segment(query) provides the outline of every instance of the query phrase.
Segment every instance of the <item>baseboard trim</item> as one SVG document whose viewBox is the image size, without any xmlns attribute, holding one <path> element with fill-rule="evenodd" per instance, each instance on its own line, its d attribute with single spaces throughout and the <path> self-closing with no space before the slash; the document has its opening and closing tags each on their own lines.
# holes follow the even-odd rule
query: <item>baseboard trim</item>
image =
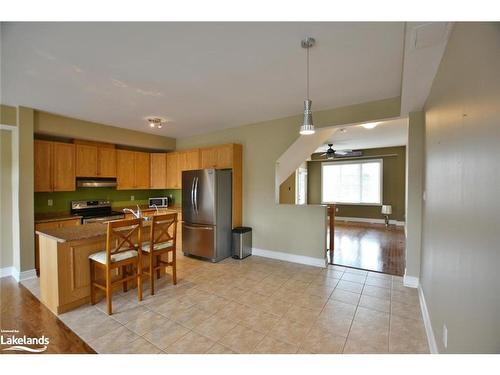
<svg viewBox="0 0 500 375">
<path fill-rule="evenodd" d="M 12 267 L 13 269 L 12 276 L 17 280 L 15 281 L 19 282 L 37 277 L 35 269 L 19 272 L 16 268 Z"/>
<path fill-rule="evenodd" d="M 429 350 L 431 354 L 439 354 L 430 318 L 423 290 L 421 285 L 419 285 L 418 289 L 420 304 L 424 325 L 426 332 L 428 342 Z"/>
<path fill-rule="evenodd" d="M 281 252 L 262 249 L 256 248 L 252 248 L 252 254 L 258 256 L 285 261 L 307 265 L 325 268 L 326 266 L 326 259 L 312 257 Z"/>
<path fill-rule="evenodd" d="M 11 266 L 10 267 L 6 267 L 0 268 L 0 278 L 5 277 L 13 276 L 15 268 Z"/>
<path fill-rule="evenodd" d="M 383 219 L 369 218 L 349 217 L 345 217 L 337 216 L 335 218 L 336 221 L 355 222 L 371 223 L 378 224 L 385 224 L 385 220 Z M 389 220 L 389 224 L 399 226 L 405 226 L 405 221 Z"/>
<path fill-rule="evenodd" d="M 419 286 L 419 278 L 417 277 L 404 275 L 403 280 L 403 285 L 406 287 L 414 288 L 418 288 Z"/>
</svg>

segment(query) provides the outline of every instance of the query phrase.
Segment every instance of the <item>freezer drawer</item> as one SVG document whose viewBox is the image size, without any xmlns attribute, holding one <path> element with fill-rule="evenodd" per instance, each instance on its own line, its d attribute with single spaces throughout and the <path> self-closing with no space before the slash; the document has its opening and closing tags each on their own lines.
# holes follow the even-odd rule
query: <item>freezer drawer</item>
<svg viewBox="0 0 500 375">
<path fill-rule="evenodd" d="M 216 259 L 215 243 L 216 237 L 216 227 L 209 225 L 200 225 L 183 222 L 182 227 L 182 250 L 185 255 L 192 255 L 214 260 Z"/>
</svg>

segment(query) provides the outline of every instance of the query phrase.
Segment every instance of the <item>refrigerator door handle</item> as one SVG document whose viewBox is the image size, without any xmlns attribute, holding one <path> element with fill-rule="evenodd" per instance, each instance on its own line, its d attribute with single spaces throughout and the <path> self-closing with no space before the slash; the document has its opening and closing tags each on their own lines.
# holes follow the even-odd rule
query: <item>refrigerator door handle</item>
<svg viewBox="0 0 500 375">
<path fill-rule="evenodd" d="M 198 184 L 199 178 L 197 177 L 195 178 L 194 193 L 194 205 L 196 213 L 198 214 Z"/>
<path fill-rule="evenodd" d="M 194 189 L 195 179 L 194 177 L 192 181 L 191 192 L 191 206 L 193 209 L 194 211 Z"/>
<path fill-rule="evenodd" d="M 193 229 L 198 230 L 196 229 L 209 230 L 214 230 L 214 228 L 210 226 L 192 226 L 185 223 L 184 222 L 184 227 L 189 229 Z"/>
</svg>

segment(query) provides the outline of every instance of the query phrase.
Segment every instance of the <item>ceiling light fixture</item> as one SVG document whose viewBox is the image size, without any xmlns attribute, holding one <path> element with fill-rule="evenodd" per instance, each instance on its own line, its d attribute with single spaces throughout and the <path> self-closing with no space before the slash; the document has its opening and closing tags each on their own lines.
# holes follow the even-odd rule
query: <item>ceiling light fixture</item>
<svg viewBox="0 0 500 375">
<path fill-rule="evenodd" d="M 374 123 L 370 123 L 362 124 L 362 128 L 363 127 L 366 129 L 372 129 L 376 127 L 379 123 L 377 122 L 372 122 Z"/>
<path fill-rule="evenodd" d="M 311 37 L 307 37 L 307 38 L 301 41 L 301 46 L 306 49 L 306 94 L 306 98 L 304 101 L 304 116 L 303 123 L 300 129 L 299 133 L 302 135 L 310 135 L 315 133 L 315 129 L 313 123 L 312 112 L 311 108 L 312 102 L 309 98 L 309 49 L 315 45 L 315 39 Z"/>
<path fill-rule="evenodd" d="M 152 128 L 156 128 L 161 129 L 166 122 L 166 120 L 162 118 L 158 117 L 149 117 L 145 119 L 148 121 L 150 127 Z"/>
</svg>

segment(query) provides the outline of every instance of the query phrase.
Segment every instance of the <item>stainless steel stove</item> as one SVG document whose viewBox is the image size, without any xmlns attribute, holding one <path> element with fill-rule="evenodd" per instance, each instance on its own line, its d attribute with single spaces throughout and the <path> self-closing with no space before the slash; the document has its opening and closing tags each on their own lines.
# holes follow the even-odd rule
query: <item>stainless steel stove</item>
<svg viewBox="0 0 500 375">
<path fill-rule="evenodd" d="M 82 216 L 82 223 L 85 224 L 99 222 L 105 222 L 115 220 L 124 219 L 125 216 L 123 212 L 113 211 L 111 206 L 111 202 L 107 200 L 92 200 L 88 201 L 71 201 L 71 214 Z"/>
</svg>

